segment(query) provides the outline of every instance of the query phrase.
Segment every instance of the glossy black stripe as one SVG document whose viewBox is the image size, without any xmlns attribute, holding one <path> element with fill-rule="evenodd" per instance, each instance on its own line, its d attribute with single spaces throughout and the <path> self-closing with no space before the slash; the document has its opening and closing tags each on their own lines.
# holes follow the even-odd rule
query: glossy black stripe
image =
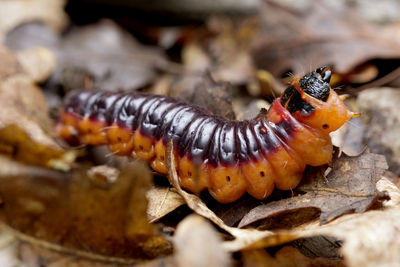
<svg viewBox="0 0 400 267">
<path fill-rule="evenodd" d="M 120 96 L 107 111 L 108 115 L 109 113 L 110 115 L 107 119 L 108 122 L 109 120 L 109 124 L 116 123 L 120 125 L 120 126 L 127 127 L 123 121 L 119 122 L 119 118 L 121 111 L 124 107 L 125 103 L 128 103 L 130 99 L 130 96 L 128 95 L 120 95 Z"/>
<path fill-rule="evenodd" d="M 148 109 L 143 115 L 144 116 L 141 122 L 140 123 L 141 133 L 147 136 L 154 137 L 155 135 L 155 133 L 159 125 L 151 123 L 150 118 L 150 114 L 154 113 L 154 111 L 159 105 L 159 104 L 163 102 L 163 99 L 159 96 L 157 96 L 154 101 L 154 102 L 151 103 Z"/>
<path fill-rule="evenodd" d="M 80 115 L 81 115 L 84 117 L 88 117 L 91 115 L 92 111 L 91 108 L 92 110 L 93 105 L 102 94 L 102 92 L 96 92 L 92 94 L 82 103 L 82 105 L 79 111 L 80 111 Z"/>
<path fill-rule="evenodd" d="M 197 116 L 188 126 L 184 134 L 181 138 L 181 139 L 177 145 L 178 146 L 183 148 L 183 153 L 187 154 L 190 150 L 193 142 L 196 137 L 197 133 L 198 135 L 199 130 L 206 121 L 208 117 L 202 116 Z"/>
<path fill-rule="evenodd" d="M 169 118 L 172 114 L 176 113 L 182 108 L 183 104 L 175 102 L 176 101 L 170 101 L 170 99 L 166 99 L 152 115 L 152 119 L 153 123 L 159 126 L 156 130 L 154 134 L 155 134 L 155 138 L 158 140 L 162 139 L 164 135 L 165 126 L 168 122 L 170 123 L 173 117 Z"/>
<path fill-rule="evenodd" d="M 116 94 L 114 94 L 110 92 L 109 94 L 103 95 L 97 99 L 97 100 L 94 104 L 95 107 L 93 108 L 94 110 L 90 118 L 96 120 L 106 123 L 108 123 L 109 114 L 107 112 L 109 109 L 113 104 L 120 96 Z"/>
<path fill-rule="evenodd" d="M 207 159 L 208 157 L 208 163 L 215 167 L 219 164 L 219 154 L 220 136 L 222 129 L 224 125 L 223 123 L 217 123 L 214 131 L 212 136 L 210 138 L 210 144 Z"/>
<path fill-rule="evenodd" d="M 198 159 L 205 160 L 215 166 L 219 164 L 229 165 L 256 159 L 268 154 L 285 145 L 287 140 L 292 137 L 296 128 L 301 126 L 292 116 L 276 124 L 267 121 L 264 115 L 260 116 L 253 120 L 240 122 L 226 119 L 219 116 L 209 115 L 207 111 L 196 106 L 186 104 L 168 97 L 138 93 L 125 94 L 101 92 L 83 92 L 67 97 L 66 110 L 75 112 L 79 111 L 83 115 L 89 115 L 102 121 L 106 120 L 109 123 L 116 122 L 120 125 L 135 130 L 140 126 L 142 134 L 158 140 L 162 138 L 166 143 L 173 137 L 174 144 L 181 156 L 187 155 L 192 159 Z"/>
<path fill-rule="evenodd" d="M 204 161 L 209 152 L 210 146 L 210 141 L 217 126 L 218 122 L 213 117 L 205 116 L 201 116 L 202 122 L 199 126 L 193 133 L 191 137 L 190 144 L 185 152 L 190 154 L 193 159 L 200 161 Z"/>
<path fill-rule="evenodd" d="M 191 112 L 191 107 L 186 105 L 178 112 L 176 114 L 172 120 L 168 128 L 164 133 L 164 137 L 166 140 L 170 140 L 172 138 L 174 144 L 178 144 L 181 137 L 184 133 L 184 129 L 186 128 L 186 124 L 190 121 L 193 116 L 195 116 L 196 115 Z"/>
<path fill-rule="evenodd" d="M 161 127 L 161 131 L 162 137 L 165 143 L 169 142 L 170 141 L 171 133 L 172 135 L 171 129 L 174 119 L 183 110 L 187 108 L 187 106 L 181 103 L 177 103 L 177 105 L 171 109 L 166 111 L 163 120 Z"/>
<path fill-rule="evenodd" d="M 132 121 L 132 128 L 134 132 L 137 129 L 142 126 L 143 119 L 145 118 L 146 114 L 152 105 L 153 104 L 155 103 L 157 99 L 155 97 L 151 96 L 145 97 L 147 96 L 142 96 L 144 100 L 135 113 L 132 111 L 128 113 L 131 113 L 136 114 L 136 118 Z"/>
<path fill-rule="evenodd" d="M 236 135 L 236 145 L 237 157 L 240 162 L 245 162 L 249 161 L 249 157 L 247 141 L 246 134 L 246 129 L 249 122 L 248 121 L 244 121 L 237 124 Z"/>
<path fill-rule="evenodd" d="M 136 96 L 129 95 L 125 95 L 120 98 L 126 99 L 123 102 L 119 103 L 120 105 L 118 112 L 113 114 L 115 118 L 115 120 L 120 126 L 134 130 L 133 125 L 138 115 L 138 110 L 144 102 L 146 98 L 140 95 Z"/>
<path fill-rule="evenodd" d="M 219 159 L 222 164 L 233 164 L 235 163 L 237 158 L 236 154 L 235 135 L 235 122 L 233 121 L 229 121 L 225 123 L 224 122 L 223 127 L 220 136 L 220 142 Z"/>
<path fill-rule="evenodd" d="M 78 91 L 72 91 L 66 98 L 66 103 L 68 103 L 66 106 L 65 110 L 70 113 L 72 113 L 76 115 L 82 116 L 83 112 L 81 112 L 82 107 L 83 109 L 83 104 L 86 103 L 87 98 L 88 98 L 92 95 L 92 91 L 82 91 L 84 92 Z"/>
<path fill-rule="evenodd" d="M 254 130 L 254 121 L 251 121 L 250 123 L 246 125 L 245 131 L 245 135 L 247 140 L 247 145 L 249 157 L 251 157 L 251 159 L 256 160 L 262 157 L 262 153 L 261 152 L 262 150 L 260 145 L 257 140 L 256 134 Z"/>
</svg>

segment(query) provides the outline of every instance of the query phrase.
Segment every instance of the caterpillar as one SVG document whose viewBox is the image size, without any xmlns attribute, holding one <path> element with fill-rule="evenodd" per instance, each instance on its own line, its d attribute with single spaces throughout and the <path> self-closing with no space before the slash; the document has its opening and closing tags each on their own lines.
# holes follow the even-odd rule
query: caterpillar
<svg viewBox="0 0 400 267">
<path fill-rule="evenodd" d="M 331 69 L 327 67 L 321 67 L 293 81 L 285 90 L 280 97 L 274 100 L 268 111 L 263 110 L 254 119 L 242 121 L 230 120 L 213 114 L 198 106 L 188 104 L 170 97 L 140 93 L 121 93 L 94 91 L 74 91 L 67 95 L 56 129 L 59 136 L 71 143 L 76 142 L 93 145 L 107 145 L 112 153 L 119 155 L 129 155 L 147 161 L 154 170 L 162 174 L 166 174 L 165 152 L 167 143 L 172 139 L 180 183 L 186 189 L 193 192 L 207 189 L 216 200 L 222 203 L 233 202 L 247 192 L 257 199 L 264 199 L 269 196 L 275 187 L 281 190 L 291 190 L 299 184 L 306 165 L 320 166 L 331 162 L 333 148 L 329 133 L 336 130 L 352 117 L 359 115 L 349 111 L 343 103 L 344 96 L 340 96 L 330 87 Z"/>
</svg>

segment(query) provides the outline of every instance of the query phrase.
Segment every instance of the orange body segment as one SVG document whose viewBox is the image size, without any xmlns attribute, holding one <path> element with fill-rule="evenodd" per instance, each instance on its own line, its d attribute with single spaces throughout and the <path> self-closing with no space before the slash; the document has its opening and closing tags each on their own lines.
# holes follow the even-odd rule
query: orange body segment
<svg viewBox="0 0 400 267">
<path fill-rule="evenodd" d="M 109 146 L 108 146 L 111 152 L 117 155 L 126 156 L 131 155 L 131 154 L 133 150 L 133 136 L 132 132 L 128 129 L 119 127 L 117 124 L 114 124 L 108 128 L 107 131 L 107 135 L 109 142 Z"/>
<path fill-rule="evenodd" d="M 208 170 L 207 165 L 203 164 L 199 164 L 198 166 L 191 160 L 186 156 L 178 159 L 178 172 L 182 187 L 190 191 L 195 192 L 199 192 L 207 188 L 209 184 L 208 180 L 209 180 Z"/>
<path fill-rule="evenodd" d="M 237 165 L 229 167 L 219 166 L 215 167 L 209 166 L 209 186 L 208 190 L 213 197 L 218 201 L 222 203 L 227 203 L 232 202 L 236 200 L 242 196 L 247 190 L 247 184 L 245 179 L 241 171 L 241 167 Z"/>
<path fill-rule="evenodd" d="M 254 162 L 253 161 L 247 162 L 249 163 L 242 164 L 241 169 L 245 179 L 247 183 L 247 192 L 255 198 L 260 199 L 260 200 L 265 198 L 272 193 L 275 186 L 274 178 L 276 174 L 275 173 L 270 163 L 266 159 L 262 159 Z"/>
</svg>

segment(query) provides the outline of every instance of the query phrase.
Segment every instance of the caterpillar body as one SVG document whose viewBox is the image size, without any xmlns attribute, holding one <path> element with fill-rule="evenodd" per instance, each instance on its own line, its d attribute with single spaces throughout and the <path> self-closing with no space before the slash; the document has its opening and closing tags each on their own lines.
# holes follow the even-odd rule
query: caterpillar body
<svg viewBox="0 0 400 267">
<path fill-rule="evenodd" d="M 263 199 L 270 195 L 275 187 L 282 190 L 289 190 L 295 188 L 301 180 L 306 165 L 317 166 L 329 163 L 332 158 L 332 145 L 329 133 L 337 129 L 355 115 L 348 111 L 342 100 L 329 86 L 331 72 L 329 68 L 321 67 L 293 81 L 279 98 L 275 99 L 268 112 L 262 111 L 255 119 L 243 121 L 230 120 L 213 114 L 198 106 L 190 105 L 170 97 L 140 93 L 116 93 L 96 91 L 87 91 L 73 92 L 67 96 L 56 129 L 59 136 L 70 142 L 77 142 L 93 145 L 108 145 L 111 152 L 120 155 L 129 155 L 146 160 L 155 171 L 166 175 L 165 152 L 167 143 L 173 139 L 177 170 L 181 185 L 190 191 L 195 191 L 207 189 L 216 200 L 222 203 L 234 202 L 246 192 L 258 199 Z"/>
</svg>

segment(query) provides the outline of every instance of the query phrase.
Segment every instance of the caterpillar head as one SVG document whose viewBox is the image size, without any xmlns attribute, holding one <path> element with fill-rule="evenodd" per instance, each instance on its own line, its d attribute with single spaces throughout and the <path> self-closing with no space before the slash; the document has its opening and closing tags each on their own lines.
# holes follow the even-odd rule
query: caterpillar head
<svg viewBox="0 0 400 267">
<path fill-rule="evenodd" d="M 339 96 L 334 90 L 332 90 L 329 84 L 331 76 L 331 69 L 327 67 L 321 67 L 303 76 L 302 78 L 294 80 L 290 86 L 286 89 L 281 98 L 282 105 L 299 121 L 320 131 L 328 133 L 336 130 L 339 128 L 352 117 L 358 115 L 349 111 L 343 102 L 344 97 Z"/>
</svg>

